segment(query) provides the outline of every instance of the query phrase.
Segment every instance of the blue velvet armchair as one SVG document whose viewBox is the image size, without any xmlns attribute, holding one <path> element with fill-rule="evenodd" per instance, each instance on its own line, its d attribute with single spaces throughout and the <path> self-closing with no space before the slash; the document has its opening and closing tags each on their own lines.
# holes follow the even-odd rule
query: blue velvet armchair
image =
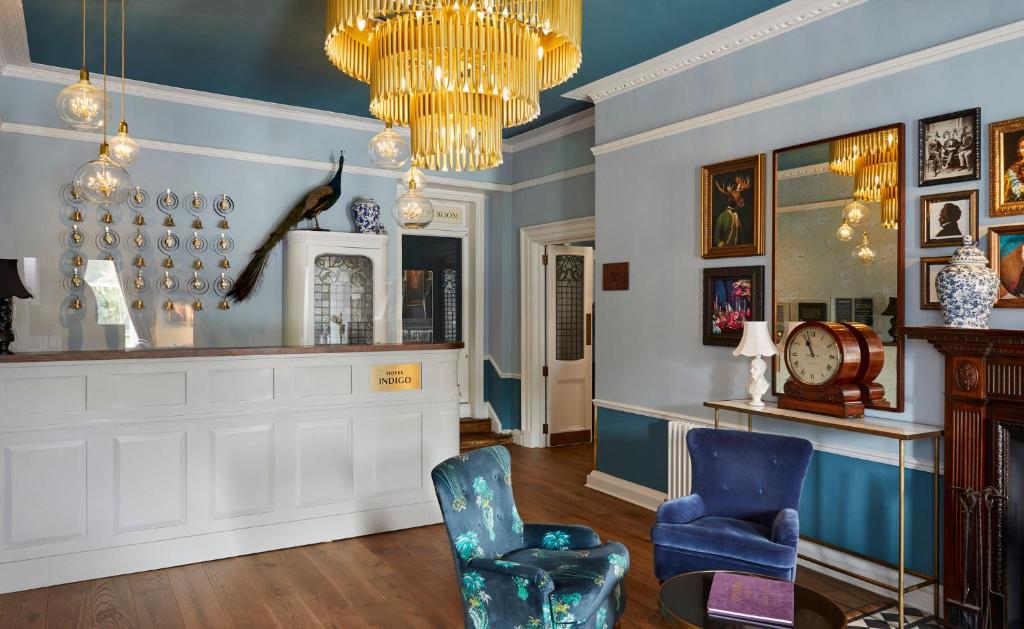
<svg viewBox="0 0 1024 629">
<path fill-rule="evenodd" d="M 803 484 L 814 449 L 808 440 L 783 436 L 726 430 L 695 429 L 688 432 L 686 439 L 692 465 L 692 494 L 663 503 L 658 510 L 652 536 L 656 577 L 662 582 L 680 573 L 708 570 L 735 570 L 791 580 L 795 578 L 799 527 L 798 508 Z"/>
<path fill-rule="evenodd" d="M 587 527 L 572 525 L 524 524 L 517 511 L 512 492 L 510 454 L 505 447 L 493 446 L 452 457 L 433 468 L 432 478 L 450 539 L 465 616 L 465 627 L 476 629 L 523 629 L 565 627 L 589 629 L 607 629 L 615 625 L 625 610 L 624 576 L 629 564 L 628 550 L 617 542 L 602 543 L 594 531 Z"/>
</svg>

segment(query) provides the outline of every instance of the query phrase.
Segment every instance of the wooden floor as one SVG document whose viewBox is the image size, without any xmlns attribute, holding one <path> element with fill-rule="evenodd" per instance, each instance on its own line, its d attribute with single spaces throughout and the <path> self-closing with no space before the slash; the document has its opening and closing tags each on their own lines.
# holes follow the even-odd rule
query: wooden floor
<svg viewBox="0 0 1024 629">
<path fill-rule="evenodd" d="M 81 627 L 270 627 L 279 628 L 330 627 L 445 628 L 462 626 L 462 612 L 445 530 L 439 525 L 340 541 L 4 595 L 0 595 L 0 628 L 9 629 L 24 627 L 76 628 Z M 654 579 L 649 531 L 655 513 L 583 487 L 586 474 L 591 470 L 591 446 L 579 446 L 551 449 L 526 449 L 512 446 L 514 488 L 520 513 L 527 522 L 587 523 L 604 538 L 624 542 L 630 550 L 631 568 L 627 577 L 627 611 L 622 627 L 662 627 L 657 608 L 658 582 Z M 815 573 L 801 570 L 797 580 L 821 592 L 852 612 L 878 608 L 880 597 Z"/>
</svg>

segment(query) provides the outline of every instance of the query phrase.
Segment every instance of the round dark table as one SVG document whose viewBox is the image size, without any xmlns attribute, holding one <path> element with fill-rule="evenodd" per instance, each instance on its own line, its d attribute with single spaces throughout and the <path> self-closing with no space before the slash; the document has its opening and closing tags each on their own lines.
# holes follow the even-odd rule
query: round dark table
<svg viewBox="0 0 1024 629">
<path fill-rule="evenodd" d="M 764 627 L 765 625 L 751 624 L 708 617 L 706 605 L 715 571 L 683 573 L 668 580 L 662 585 L 659 598 L 662 615 L 673 626 L 690 629 L 744 627 Z M 794 584 L 794 629 L 843 629 L 846 625 L 846 616 L 837 605 L 822 595 L 805 587 Z"/>
</svg>

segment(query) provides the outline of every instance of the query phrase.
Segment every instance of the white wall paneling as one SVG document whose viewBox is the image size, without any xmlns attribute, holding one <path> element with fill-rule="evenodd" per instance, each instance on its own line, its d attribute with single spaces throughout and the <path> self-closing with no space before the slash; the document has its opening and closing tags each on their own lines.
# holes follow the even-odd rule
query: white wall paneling
<svg viewBox="0 0 1024 629">
<path fill-rule="evenodd" d="M 0 592 L 14 591 L 440 522 L 429 474 L 434 465 L 458 452 L 458 350 L 448 350 L 80 361 L 0 364 L 0 486 L 3 508 L 0 560 Z M 373 364 L 421 363 L 423 390 L 372 393 L 369 376 Z"/>
</svg>

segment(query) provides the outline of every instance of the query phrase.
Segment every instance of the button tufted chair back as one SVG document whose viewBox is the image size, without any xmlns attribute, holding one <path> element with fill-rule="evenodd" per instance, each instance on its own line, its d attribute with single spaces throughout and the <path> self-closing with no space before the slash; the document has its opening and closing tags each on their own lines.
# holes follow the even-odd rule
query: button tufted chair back
<svg viewBox="0 0 1024 629">
<path fill-rule="evenodd" d="M 784 436 L 728 430 L 695 429 L 688 432 L 686 439 L 692 465 L 692 492 L 700 495 L 708 514 L 750 521 L 769 527 L 777 513 L 784 508 L 798 509 L 803 482 L 813 451 L 811 444 L 803 439 Z"/>
<path fill-rule="evenodd" d="M 493 559 L 524 547 L 523 524 L 516 509 L 511 483 L 511 461 L 509 451 L 501 446 L 493 446 L 465 453 L 449 459 L 434 468 L 432 478 L 455 554 L 464 561 L 474 557 Z"/>
</svg>

